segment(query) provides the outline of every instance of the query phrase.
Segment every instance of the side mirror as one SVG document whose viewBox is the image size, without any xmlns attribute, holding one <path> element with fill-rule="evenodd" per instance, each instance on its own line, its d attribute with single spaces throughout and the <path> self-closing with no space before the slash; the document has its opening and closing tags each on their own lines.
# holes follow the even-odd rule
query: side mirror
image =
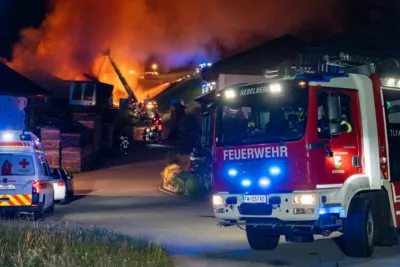
<svg viewBox="0 0 400 267">
<path fill-rule="evenodd" d="M 337 135 L 341 133 L 342 131 L 341 127 L 340 122 L 331 122 L 329 128 L 330 134 L 333 135 Z"/>
<path fill-rule="evenodd" d="M 342 117 L 341 110 L 340 96 L 330 95 L 327 97 L 327 114 L 329 126 L 329 131 L 331 135 L 337 135 L 341 133 L 342 132 L 340 122 Z"/>
<path fill-rule="evenodd" d="M 327 104 L 328 118 L 330 123 L 340 122 L 342 116 L 341 112 L 341 108 L 340 97 L 338 96 L 329 95 L 327 98 Z"/>
</svg>

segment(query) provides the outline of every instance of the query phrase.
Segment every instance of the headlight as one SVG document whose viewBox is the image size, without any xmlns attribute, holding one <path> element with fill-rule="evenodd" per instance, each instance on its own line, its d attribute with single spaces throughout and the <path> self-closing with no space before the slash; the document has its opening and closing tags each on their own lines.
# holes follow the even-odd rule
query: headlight
<svg viewBox="0 0 400 267">
<path fill-rule="evenodd" d="M 271 92 L 274 93 L 281 92 L 282 88 L 280 84 L 271 84 L 269 87 Z"/>
<path fill-rule="evenodd" d="M 217 195 L 213 195 L 213 205 L 223 205 L 224 203 L 222 197 Z"/>
<path fill-rule="evenodd" d="M 315 197 L 312 195 L 298 195 L 293 197 L 293 204 L 308 205 L 315 204 Z"/>
<path fill-rule="evenodd" d="M 230 89 L 230 90 L 225 91 L 225 97 L 228 98 L 234 98 L 236 95 L 234 90 Z"/>
</svg>

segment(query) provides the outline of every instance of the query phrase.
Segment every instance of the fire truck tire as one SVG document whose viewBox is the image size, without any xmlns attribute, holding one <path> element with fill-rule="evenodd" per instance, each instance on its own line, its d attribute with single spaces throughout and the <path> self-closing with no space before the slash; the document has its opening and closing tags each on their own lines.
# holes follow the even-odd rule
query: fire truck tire
<svg viewBox="0 0 400 267">
<path fill-rule="evenodd" d="M 376 233 L 375 228 L 374 219 L 371 207 L 371 202 L 366 198 L 360 196 L 356 196 L 352 201 L 350 205 L 347 217 L 344 221 L 343 234 L 342 240 L 343 242 L 343 251 L 347 256 L 352 257 L 362 257 L 364 258 L 369 257 L 373 254 L 375 245 L 375 235 Z"/>
<path fill-rule="evenodd" d="M 247 226 L 246 229 L 246 233 L 248 242 L 250 246 L 253 250 L 273 250 L 278 247 L 280 236 L 278 235 L 267 235 L 261 232 L 260 229 L 257 229 L 253 227 Z"/>
</svg>

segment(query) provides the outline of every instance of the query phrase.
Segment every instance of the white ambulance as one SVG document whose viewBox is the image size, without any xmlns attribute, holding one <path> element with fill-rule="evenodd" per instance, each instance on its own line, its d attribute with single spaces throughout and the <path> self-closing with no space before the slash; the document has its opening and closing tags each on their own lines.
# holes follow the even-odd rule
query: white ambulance
<svg viewBox="0 0 400 267">
<path fill-rule="evenodd" d="M 39 138 L 29 131 L 13 131 L 0 131 L 0 212 L 4 214 L 32 213 L 35 220 L 43 218 L 45 212 L 54 213 L 54 190 L 50 173 L 49 165 Z"/>
</svg>

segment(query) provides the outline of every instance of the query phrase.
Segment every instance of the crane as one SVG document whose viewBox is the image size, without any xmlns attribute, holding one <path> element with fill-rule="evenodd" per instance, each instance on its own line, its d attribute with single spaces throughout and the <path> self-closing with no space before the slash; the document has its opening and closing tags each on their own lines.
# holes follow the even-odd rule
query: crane
<svg viewBox="0 0 400 267">
<path fill-rule="evenodd" d="M 110 62 L 118 76 L 127 93 L 128 93 L 128 100 L 129 100 L 134 103 L 137 103 L 138 101 L 137 97 L 136 96 L 133 92 L 133 91 L 122 74 L 114 60 L 113 60 L 111 56 L 110 49 L 108 49 L 102 54 L 110 60 Z"/>
</svg>

